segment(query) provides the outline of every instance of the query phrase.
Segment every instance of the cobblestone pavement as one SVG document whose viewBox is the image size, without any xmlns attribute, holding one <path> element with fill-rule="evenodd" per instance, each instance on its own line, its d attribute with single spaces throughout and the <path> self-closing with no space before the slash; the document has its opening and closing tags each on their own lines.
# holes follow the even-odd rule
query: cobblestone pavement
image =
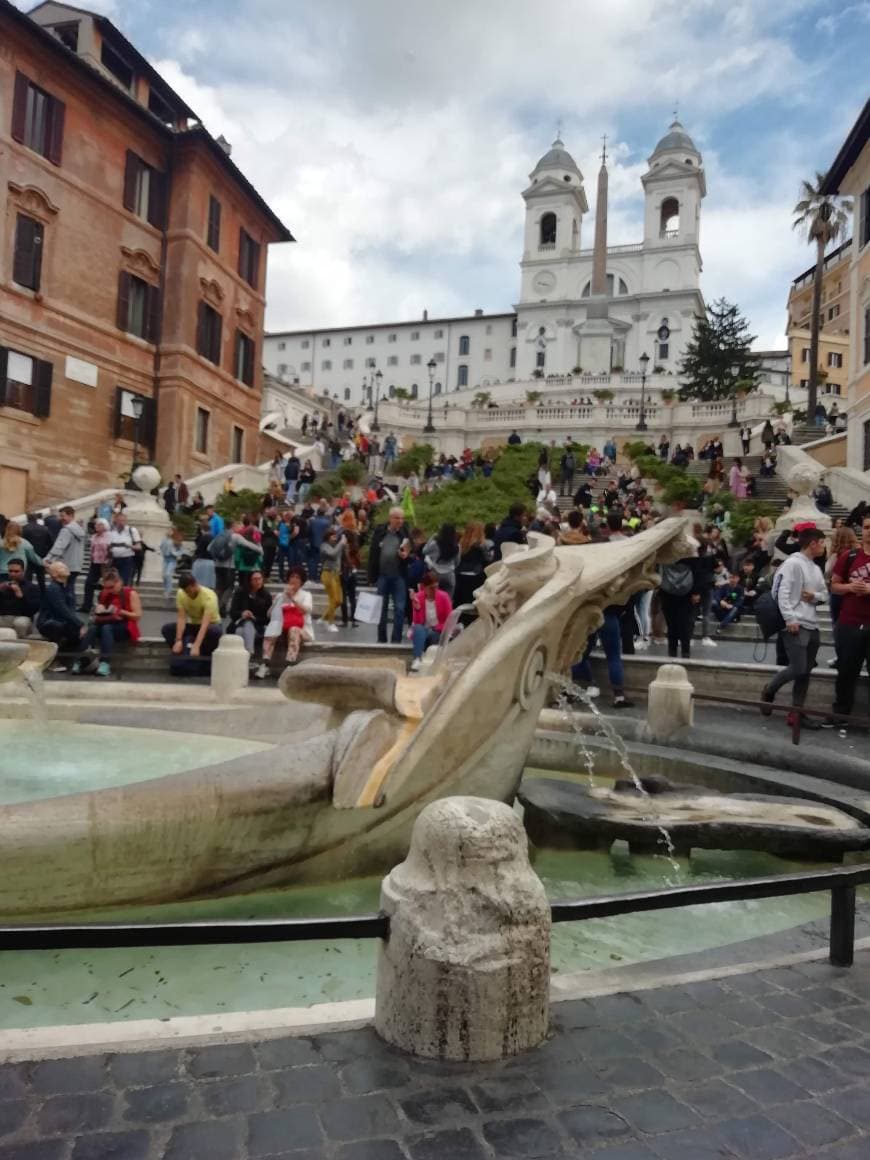
<svg viewBox="0 0 870 1160">
<path fill-rule="evenodd" d="M 482 1160 L 495 1157 L 580 1158 L 591 1160 L 786 1160 L 868 1160 L 870 1150 L 870 953 L 864 952 L 848 972 L 815 963 L 640 993 L 561 1003 L 554 1007 L 553 1034 L 540 1049 L 500 1065 L 452 1065 L 415 1061 L 381 1043 L 370 1028 L 315 1037 L 0 1065 L 0 1160 L 429 1160 Z"/>
</svg>

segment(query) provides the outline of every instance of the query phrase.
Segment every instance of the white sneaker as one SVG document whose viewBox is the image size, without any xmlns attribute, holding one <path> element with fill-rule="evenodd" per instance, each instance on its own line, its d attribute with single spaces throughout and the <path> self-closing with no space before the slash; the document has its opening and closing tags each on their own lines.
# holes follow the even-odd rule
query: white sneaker
<svg viewBox="0 0 870 1160">
<path fill-rule="evenodd" d="M 339 631 L 338 627 L 333 623 L 326 623 L 326 630 L 333 633 L 337 633 Z"/>
<path fill-rule="evenodd" d="M 703 646 L 710 647 L 717 647 L 717 642 L 708 636 L 701 639 L 701 643 Z"/>
<path fill-rule="evenodd" d="M 269 672 L 268 666 L 265 663 L 261 662 L 254 672 L 255 678 L 260 680 L 264 679 L 268 676 Z"/>
<path fill-rule="evenodd" d="M 649 648 L 649 641 L 643 638 L 639 638 L 634 641 L 634 646 L 637 651 L 643 651 Z"/>
<path fill-rule="evenodd" d="M 420 670 L 422 661 L 421 662 L 421 658 L 414 658 L 411 663 L 410 667 L 410 671 L 414 672 L 418 672 Z"/>
<path fill-rule="evenodd" d="M 596 686 L 590 685 L 585 687 L 584 692 L 587 697 L 594 699 L 600 696 L 600 689 Z"/>
</svg>

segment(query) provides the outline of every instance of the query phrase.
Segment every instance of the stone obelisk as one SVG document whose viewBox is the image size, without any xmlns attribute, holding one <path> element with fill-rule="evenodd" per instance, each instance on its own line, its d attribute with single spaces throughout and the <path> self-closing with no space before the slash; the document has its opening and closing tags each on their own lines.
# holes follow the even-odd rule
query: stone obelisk
<svg viewBox="0 0 870 1160">
<path fill-rule="evenodd" d="M 590 296 L 587 301 L 586 320 L 581 329 L 580 360 L 585 373 L 597 374 L 610 372 L 613 326 L 609 319 L 609 300 L 607 274 L 608 173 L 606 165 L 606 153 L 603 148 L 601 165 L 598 176 L 595 232 Z"/>
</svg>

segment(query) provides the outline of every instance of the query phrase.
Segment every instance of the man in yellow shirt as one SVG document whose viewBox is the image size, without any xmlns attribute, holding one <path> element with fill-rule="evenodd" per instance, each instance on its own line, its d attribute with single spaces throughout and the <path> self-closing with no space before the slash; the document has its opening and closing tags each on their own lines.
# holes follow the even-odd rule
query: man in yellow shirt
<svg viewBox="0 0 870 1160">
<path fill-rule="evenodd" d="M 190 573 L 182 573 L 179 577 L 176 600 L 177 616 L 175 622 L 166 624 L 162 628 L 162 634 L 173 654 L 170 671 L 177 674 L 193 671 L 188 659 L 208 658 L 217 647 L 222 634 L 221 621 L 216 592 L 199 584 Z"/>
</svg>

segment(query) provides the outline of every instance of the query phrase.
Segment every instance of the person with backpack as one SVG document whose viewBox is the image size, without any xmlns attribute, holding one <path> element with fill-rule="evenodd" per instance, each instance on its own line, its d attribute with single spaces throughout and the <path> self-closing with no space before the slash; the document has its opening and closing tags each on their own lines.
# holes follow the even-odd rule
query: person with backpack
<svg viewBox="0 0 870 1160">
<path fill-rule="evenodd" d="M 291 447 L 287 460 L 284 464 L 283 471 L 286 499 L 288 504 L 292 503 L 296 500 L 298 483 L 301 470 L 301 464 L 294 448 Z"/>
<path fill-rule="evenodd" d="M 251 574 L 256 570 L 261 570 L 264 551 L 262 544 L 257 542 L 255 526 L 234 525 L 232 541 L 234 549 L 233 562 L 239 585 L 246 591 L 249 586 Z"/>
<path fill-rule="evenodd" d="M 700 591 L 698 587 L 695 558 L 687 557 L 662 566 L 659 592 L 661 609 L 667 626 L 668 657 L 677 657 L 678 651 L 683 658 L 689 658 L 691 653 L 691 642 L 694 625 L 696 607 L 700 602 Z"/>
<path fill-rule="evenodd" d="M 761 691 L 762 715 L 770 716 L 772 711 L 768 706 L 774 702 L 778 690 L 786 684 L 793 683 L 792 702 L 793 708 L 788 718 L 789 725 L 794 724 L 794 716 L 805 703 L 811 672 L 814 666 L 820 643 L 820 636 L 816 606 L 819 601 L 827 599 L 827 588 L 817 561 L 825 552 L 825 532 L 811 524 L 795 526 L 798 536 L 798 551 L 787 557 L 778 569 L 772 588 L 772 594 L 783 620 L 783 626 L 779 634 L 788 662 Z M 801 727 L 813 729 L 822 728 L 814 719 L 802 716 Z"/>
<path fill-rule="evenodd" d="M 214 588 L 220 609 L 224 612 L 233 590 L 234 574 L 234 556 L 233 531 L 225 527 L 219 532 L 213 536 L 207 550 L 214 564 L 215 583 Z"/>
<path fill-rule="evenodd" d="M 259 521 L 259 529 L 263 551 L 262 570 L 265 581 L 269 580 L 279 543 L 278 530 L 278 512 L 274 506 L 269 506 L 264 512 Z"/>
</svg>

